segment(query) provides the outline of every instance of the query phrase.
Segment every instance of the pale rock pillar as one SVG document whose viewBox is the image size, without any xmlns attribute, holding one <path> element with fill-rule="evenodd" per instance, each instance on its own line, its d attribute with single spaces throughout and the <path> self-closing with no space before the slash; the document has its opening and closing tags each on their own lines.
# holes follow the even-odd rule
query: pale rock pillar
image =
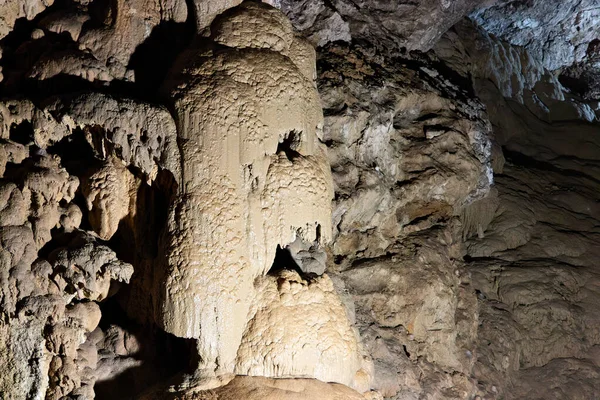
<svg viewBox="0 0 600 400">
<path fill-rule="evenodd" d="M 330 240 L 332 183 L 324 146 L 319 140 L 323 121 L 319 98 L 314 83 L 315 54 L 312 48 L 295 35 L 289 21 L 279 11 L 261 3 L 245 3 L 216 19 L 211 28 L 214 46 L 191 57 L 181 73 L 178 85 L 170 91 L 178 127 L 179 143 L 182 159 L 182 180 L 179 193 L 170 210 L 165 254 L 167 269 L 156 308 L 158 322 L 167 331 L 177 336 L 197 339 L 202 376 L 219 375 L 233 372 L 237 353 L 249 318 L 250 303 L 255 295 L 254 279 L 267 273 L 273 262 L 277 245 L 284 246 L 299 237 L 308 242 L 324 242 Z"/>
</svg>

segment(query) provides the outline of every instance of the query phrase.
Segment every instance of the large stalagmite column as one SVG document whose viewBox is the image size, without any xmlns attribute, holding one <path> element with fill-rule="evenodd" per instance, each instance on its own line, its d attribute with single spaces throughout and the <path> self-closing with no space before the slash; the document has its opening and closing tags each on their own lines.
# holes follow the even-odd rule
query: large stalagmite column
<svg viewBox="0 0 600 400">
<path fill-rule="evenodd" d="M 245 3 L 218 18 L 211 26 L 211 44 L 190 58 L 177 80 L 180 84 L 170 91 L 176 116 L 182 161 L 182 182 L 178 196 L 170 211 L 166 254 L 167 270 L 157 307 L 157 318 L 164 329 L 177 336 L 197 339 L 203 376 L 233 372 L 235 360 L 248 319 L 249 306 L 254 294 L 254 279 L 267 273 L 273 261 L 277 245 L 286 245 L 299 237 L 310 242 L 322 242 L 330 239 L 332 182 L 324 148 L 318 139 L 322 126 L 322 113 L 318 95 L 314 85 L 314 49 L 295 36 L 289 22 L 279 11 L 259 3 Z"/>
</svg>

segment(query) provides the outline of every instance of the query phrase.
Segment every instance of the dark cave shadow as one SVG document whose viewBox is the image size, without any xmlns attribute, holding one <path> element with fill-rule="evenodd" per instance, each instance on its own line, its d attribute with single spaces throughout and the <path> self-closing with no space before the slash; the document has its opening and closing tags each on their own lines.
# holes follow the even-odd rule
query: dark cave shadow
<svg viewBox="0 0 600 400">
<path fill-rule="evenodd" d="M 193 340 L 179 338 L 169 334 L 150 324 L 139 324 L 129 318 L 127 314 L 121 307 L 117 298 L 113 297 L 101 303 L 102 317 L 99 327 L 105 332 L 112 326 L 119 326 L 136 339 L 140 346 L 137 352 L 130 356 L 142 364 L 131 367 L 109 379 L 94 384 L 95 397 L 98 400 L 123 400 L 135 398 L 156 384 L 164 381 L 189 368 L 189 355 L 194 352 L 195 344 Z M 102 353 L 98 353 L 100 358 Z"/>
<path fill-rule="evenodd" d="M 136 214 L 132 221 L 122 220 L 114 236 L 109 240 L 108 245 L 117 255 L 119 259 L 134 264 L 135 271 L 128 285 L 121 285 L 118 293 L 101 304 L 102 319 L 99 326 L 105 333 L 110 325 L 119 326 L 128 331 L 140 344 L 140 350 L 132 356 L 142 364 L 127 369 L 110 379 L 95 384 L 94 389 L 98 400 L 133 399 L 157 385 L 163 385 L 167 382 L 177 384 L 185 373 L 192 373 L 197 362 L 197 356 L 195 340 L 176 337 L 162 330 L 152 322 L 138 322 L 130 309 L 132 301 L 134 310 L 141 306 L 152 307 L 154 294 L 147 284 L 149 280 L 160 279 L 164 271 L 161 248 L 168 215 L 168 209 L 177 188 L 174 176 L 168 171 L 162 169 L 150 186 L 142 182 L 137 192 Z M 134 167 L 129 167 L 130 171 L 139 178 L 143 178 L 143 172 Z"/>
<path fill-rule="evenodd" d="M 128 68 L 133 70 L 135 75 L 135 83 L 132 87 L 140 97 L 153 99 L 157 96 L 157 92 L 178 55 L 190 44 L 195 34 L 194 26 L 189 17 L 187 22 L 181 23 L 177 23 L 170 21 L 164 21 L 154 27 L 149 37 L 141 44 L 136 49 L 129 61 Z"/>
<path fill-rule="evenodd" d="M 310 273 L 304 272 L 296 262 L 292 256 L 291 252 L 289 250 L 278 245 L 276 249 L 276 253 L 272 265 L 267 274 L 273 276 L 277 276 L 281 271 L 285 270 L 289 270 L 297 272 L 300 277 L 305 280 L 310 282 L 319 276 L 314 273 Z"/>
</svg>

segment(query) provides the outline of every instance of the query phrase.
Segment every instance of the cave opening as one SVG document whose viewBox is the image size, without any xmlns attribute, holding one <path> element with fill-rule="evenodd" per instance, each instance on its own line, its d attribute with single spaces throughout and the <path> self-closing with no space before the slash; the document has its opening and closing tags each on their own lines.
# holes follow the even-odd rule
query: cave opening
<svg viewBox="0 0 600 400">
<path fill-rule="evenodd" d="M 283 248 L 278 244 L 276 251 L 274 260 L 268 272 L 268 275 L 276 276 L 280 271 L 287 270 L 292 270 L 298 273 L 301 277 L 305 277 L 306 275 L 294 259 L 289 249 Z"/>
</svg>

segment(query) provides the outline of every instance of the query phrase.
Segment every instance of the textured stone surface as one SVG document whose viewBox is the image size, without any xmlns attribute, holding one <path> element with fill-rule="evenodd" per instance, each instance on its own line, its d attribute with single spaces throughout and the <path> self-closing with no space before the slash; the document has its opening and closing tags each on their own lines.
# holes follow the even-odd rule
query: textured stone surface
<svg viewBox="0 0 600 400">
<path fill-rule="evenodd" d="M 261 377 L 239 376 L 224 385 L 214 390 L 202 391 L 191 390 L 187 392 L 169 395 L 155 394 L 144 396 L 144 400 L 162 399 L 175 400 L 232 400 L 241 398 L 251 400 L 274 400 L 283 398 L 294 400 L 308 400 L 317 398 L 325 400 L 333 400 L 342 399 L 349 400 L 378 399 L 377 395 L 362 395 L 342 385 L 325 383 L 312 379 L 276 379 Z"/>
<path fill-rule="evenodd" d="M 588 43 L 597 38 L 600 27 L 597 20 L 600 13 L 597 4 L 594 0 L 572 1 L 553 0 L 549 1 L 515 1 L 501 0 L 478 9 L 471 16 L 474 20 L 490 33 L 512 44 L 525 47 L 542 63 L 544 67 L 551 71 L 585 60 Z"/>
<path fill-rule="evenodd" d="M 599 394 L 600 354 L 598 271 L 600 148 L 599 134 L 597 12 L 592 1 L 343 1 L 96 1 L 78 0 L 47 3 L 6 1 L 0 7 L 0 348 L 0 398 L 74 400 L 101 399 L 593 399 Z"/>
<path fill-rule="evenodd" d="M 374 388 L 388 398 L 467 398 L 476 392 L 469 378 L 473 364 L 477 322 L 476 298 L 469 289 L 470 279 L 462 264 L 460 252 L 460 235 L 456 218 L 462 207 L 486 195 L 491 183 L 491 154 L 490 127 L 480 104 L 459 88 L 463 83 L 433 72 L 434 64 L 430 59 L 410 60 L 373 58 L 361 47 L 331 46 L 319 58 L 319 87 L 325 111 L 325 135 L 336 191 L 334 206 L 334 240 L 330 248 L 329 273 L 341 282 L 340 290 L 345 293 L 368 354 L 374 359 Z"/>
<path fill-rule="evenodd" d="M 160 325 L 167 331 L 178 336 L 197 339 L 203 369 L 208 374 L 218 369 L 217 373 L 233 372 L 236 353 L 242 338 L 254 290 L 253 280 L 268 271 L 274 259 L 276 246 L 293 242 L 298 235 L 311 243 L 329 240 L 331 229 L 329 202 L 333 195 L 330 175 L 318 136 L 323 123 L 317 93 L 312 82 L 286 54 L 296 40 L 288 21 L 276 10 L 249 2 L 214 24 L 213 39 L 228 48 L 221 52 L 189 52 L 192 58 L 181 76 L 172 79 L 184 83 L 171 91 L 177 120 L 183 167 L 181 190 L 170 211 L 166 255 L 168 270 L 157 308 Z M 240 41 L 233 27 L 247 14 L 260 26 L 254 36 Z M 240 110 L 232 116 L 226 110 Z M 272 37 L 280 39 L 271 44 Z"/>
<path fill-rule="evenodd" d="M 0 241 L 2 248 L 0 283 L 0 303 L 2 315 L 0 340 L 4 350 L 0 356 L 0 362 L 4 367 L 0 379 L 0 395 L 7 399 L 24 399 L 35 398 L 58 399 L 68 395 L 92 398 L 94 381 L 92 360 L 82 357 L 82 352 L 86 347 L 86 335 L 95 329 L 100 319 L 100 310 L 96 302 L 77 302 L 85 297 L 94 300 L 106 296 L 111 278 L 127 281 L 132 273 L 132 266 L 120 262 L 111 250 L 103 246 L 97 246 L 93 237 L 87 236 L 86 245 L 74 239 L 69 248 L 57 249 L 46 258 L 39 258 L 40 251 L 46 248 L 56 234 L 63 234 L 67 237 L 81 234 L 75 230 L 81 224 L 82 213 L 73 201 L 79 182 L 78 178 L 69 174 L 62 166 L 60 157 L 36 149 L 33 140 L 35 132 L 32 127 L 28 140 L 19 139 L 26 144 L 13 143 L 9 137 L 14 136 L 15 126 L 11 124 L 5 133 L 4 146 L 6 167 L 0 191 L 5 199 L 0 221 Z M 3 105 L 20 124 L 44 113 L 30 104 L 23 102 Z M 34 157 L 24 159 L 17 154 L 24 149 Z"/>
<path fill-rule="evenodd" d="M 0 189 L 3 200 L 0 216 L 2 255 L 0 280 L 1 342 L 5 349 L 0 356 L 0 363 L 6 367 L 0 379 L 0 397 L 8 399 L 28 399 L 93 398 L 96 373 L 97 349 L 92 332 L 96 331 L 102 313 L 97 303 L 116 292 L 114 281 L 128 282 L 133 272 L 133 265 L 121 261 L 109 247 L 100 243 L 96 235 L 79 229 L 84 215 L 75 198 L 81 194 L 80 182 L 86 182 L 88 164 L 81 170 L 81 161 L 73 161 L 94 153 L 83 132 L 72 134 L 76 129 L 73 118 L 62 118 L 56 111 L 56 101 L 47 109 L 42 109 L 25 100 L 3 102 L 0 107 L 2 119 L 2 161 L 3 178 Z M 76 149 L 81 154 L 66 151 L 74 134 L 87 148 Z M 113 143 L 98 130 L 88 136 L 91 143 Z M 96 174 L 93 188 L 98 189 L 110 182 L 106 174 Z M 109 166 L 111 150 L 104 146 Z M 85 119 L 72 110 L 76 120 Z M 56 151 L 63 152 L 64 159 L 56 155 Z M 131 158 L 137 161 L 144 156 L 138 155 Z"/>
<path fill-rule="evenodd" d="M 376 1 L 362 0 L 358 1 L 340 0 L 333 1 L 313 0 L 292 1 L 286 0 L 269 0 L 268 2 L 281 9 L 292 21 L 295 27 L 307 37 L 314 45 L 322 46 L 330 42 L 341 41 L 361 40 L 375 45 L 386 52 L 397 53 L 402 49 L 428 51 L 444 32 L 482 1 L 476 0 L 464 0 L 444 1 L 430 0 L 408 1 Z"/>
<path fill-rule="evenodd" d="M 39 0 L 24 2 L 20 0 L 11 0 L 5 1 L 0 5 L 0 39 L 9 34 L 18 19 L 25 18 L 28 20 L 32 20 L 36 15 L 41 13 L 49 6 L 53 4 L 52 0 L 47 1 Z"/>
<path fill-rule="evenodd" d="M 313 281 L 302 280 L 296 272 L 284 270 L 276 276 L 269 276 L 256 283 L 258 294 L 250 314 L 252 316 L 243 335 L 236 362 L 235 373 L 241 375 L 280 377 L 311 376 L 324 382 L 335 382 L 344 384 L 363 392 L 370 390 L 372 367 L 367 360 L 364 360 L 357 335 L 351 328 L 344 308 L 329 277 L 325 275 Z"/>
</svg>

